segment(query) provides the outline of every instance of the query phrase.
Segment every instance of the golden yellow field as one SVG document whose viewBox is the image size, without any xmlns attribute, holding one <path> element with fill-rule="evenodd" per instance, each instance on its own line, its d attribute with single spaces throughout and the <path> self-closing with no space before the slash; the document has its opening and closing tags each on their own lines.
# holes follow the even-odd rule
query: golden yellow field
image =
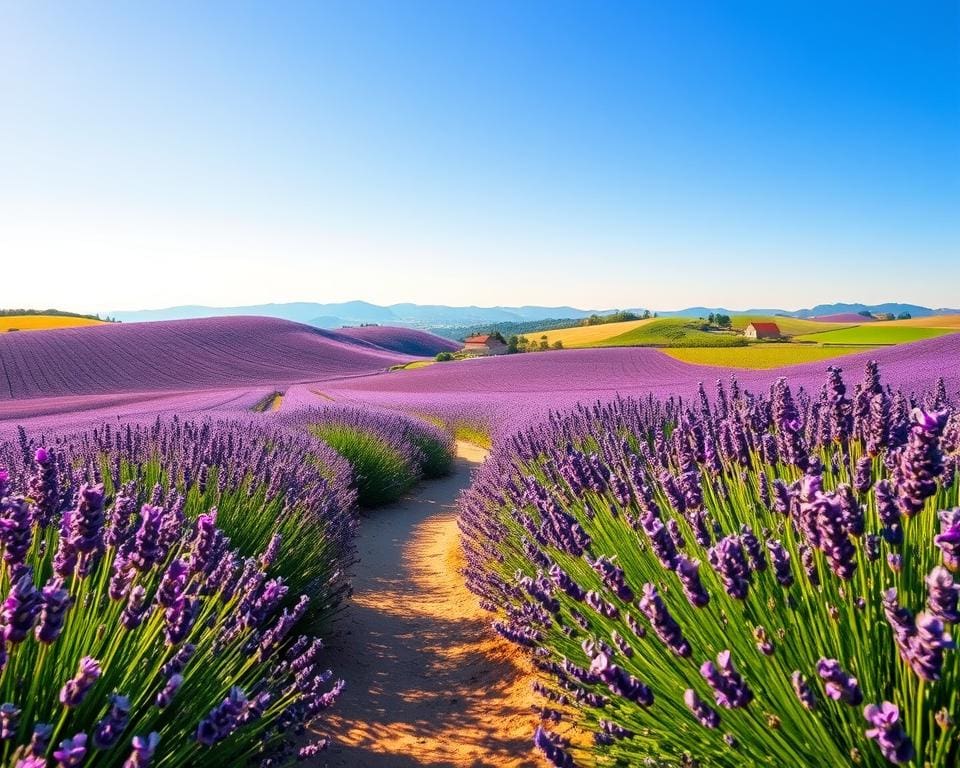
<svg viewBox="0 0 960 768">
<path fill-rule="evenodd" d="M 539 343 L 542 337 L 546 336 L 548 343 L 552 345 L 556 341 L 560 340 L 565 348 L 587 347 L 655 321 L 651 319 L 620 322 L 588 326 L 584 326 L 548 331 L 538 331 L 522 334 L 533 343 Z"/>
<path fill-rule="evenodd" d="M 915 318 L 903 320 L 886 321 L 882 322 L 884 326 L 899 326 L 929 328 L 940 329 L 960 329 L 960 314 L 953 314 L 951 315 L 942 315 L 920 318 Z"/>
<path fill-rule="evenodd" d="M 102 324 L 103 321 L 86 318 L 55 315 L 11 315 L 9 316 L 0 316 L 0 333 L 14 331 L 42 330 Z"/>
<path fill-rule="evenodd" d="M 742 347 L 694 348 L 672 348 L 661 350 L 678 360 L 696 364 L 749 369 L 776 368 L 791 365 L 829 359 L 858 352 L 862 352 L 874 348 L 867 346 L 821 346 L 809 344 L 785 343 L 781 344 L 765 343 Z"/>
</svg>

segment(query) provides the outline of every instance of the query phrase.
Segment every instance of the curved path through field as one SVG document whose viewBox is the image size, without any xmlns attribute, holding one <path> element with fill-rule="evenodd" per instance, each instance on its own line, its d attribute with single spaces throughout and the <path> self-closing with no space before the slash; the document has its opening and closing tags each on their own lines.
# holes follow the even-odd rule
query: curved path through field
<svg viewBox="0 0 960 768">
<path fill-rule="evenodd" d="M 471 471 L 486 455 L 480 448 L 460 442 L 454 472 L 444 479 L 424 483 L 407 500 L 369 513 L 362 519 L 358 543 L 360 562 L 355 568 L 354 595 L 344 614 L 334 626 L 326 657 L 335 673 L 346 680 L 348 686 L 326 720 L 336 743 L 317 761 L 332 768 L 525 768 L 539 765 L 531 753 L 533 727 L 531 680 L 515 650 L 490 630 L 490 619 L 463 585 L 459 570 L 462 564 L 454 506 L 458 493 L 469 484 Z"/>
</svg>

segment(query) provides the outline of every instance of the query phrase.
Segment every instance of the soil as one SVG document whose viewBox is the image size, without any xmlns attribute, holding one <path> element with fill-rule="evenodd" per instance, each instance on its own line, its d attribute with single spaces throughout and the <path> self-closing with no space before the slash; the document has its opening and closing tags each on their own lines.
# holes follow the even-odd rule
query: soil
<svg viewBox="0 0 960 768">
<path fill-rule="evenodd" d="M 358 545 L 360 560 L 354 575 L 354 596 L 333 627 L 326 658 L 337 676 L 345 679 L 348 685 L 324 722 L 335 742 L 316 763 L 331 768 L 533 768 L 541 764 L 532 754 L 532 735 L 538 721 L 533 714 L 532 676 L 524 658 L 490 628 L 491 615 L 479 608 L 476 597 L 466 590 L 461 574 L 462 560 L 455 511 L 456 496 L 469 484 L 471 472 L 485 457 L 484 450 L 460 441 L 453 473 L 445 478 L 424 483 L 403 501 L 368 513 L 361 522 Z"/>
</svg>

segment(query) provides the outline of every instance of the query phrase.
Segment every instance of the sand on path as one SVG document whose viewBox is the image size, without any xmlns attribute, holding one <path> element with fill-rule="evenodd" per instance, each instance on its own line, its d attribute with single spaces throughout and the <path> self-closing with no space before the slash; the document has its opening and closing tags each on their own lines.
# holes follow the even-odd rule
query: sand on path
<svg viewBox="0 0 960 768">
<path fill-rule="evenodd" d="M 424 483 L 406 500 L 371 512 L 362 519 L 358 543 L 360 562 L 355 568 L 354 596 L 332 629 L 326 659 L 336 675 L 348 681 L 345 691 L 324 721 L 335 741 L 318 762 L 331 768 L 532 768 L 539 765 L 531 750 L 535 724 L 530 670 L 517 650 L 490 629 L 491 616 L 479 608 L 476 597 L 464 588 L 455 506 L 458 493 L 469 484 L 471 471 L 485 458 L 484 450 L 460 441 L 454 470 L 449 477 Z"/>
</svg>

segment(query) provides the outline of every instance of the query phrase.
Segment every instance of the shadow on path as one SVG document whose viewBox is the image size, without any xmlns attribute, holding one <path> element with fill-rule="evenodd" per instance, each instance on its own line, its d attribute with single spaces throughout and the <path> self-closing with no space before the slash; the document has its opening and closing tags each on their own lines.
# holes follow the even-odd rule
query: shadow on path
<svg viewBox="0 0 960 768">
<path fill-rule="evenodd" d="M 317 762 L 333 768 L 532 768 L 540 764 L 532 755 L 532 735 L 536 720 L 532 712 L 531 676 L 521 655 L 490 629 L 490 617 L 463 585 L 455 505 L 458 493 L 469 484 L 471 471 L 485 456 L 482 450 L 461 442 L 452 475 L 420 486 L 410 498 L 373 512 L 362 520 L 358 543 L 360 562 L 355 571 L 353 599 L 333 628 L 326 658 L 337 676 L 347 680 L 347 688 L 324 721 L 336 743 Z"/>
</svg>

